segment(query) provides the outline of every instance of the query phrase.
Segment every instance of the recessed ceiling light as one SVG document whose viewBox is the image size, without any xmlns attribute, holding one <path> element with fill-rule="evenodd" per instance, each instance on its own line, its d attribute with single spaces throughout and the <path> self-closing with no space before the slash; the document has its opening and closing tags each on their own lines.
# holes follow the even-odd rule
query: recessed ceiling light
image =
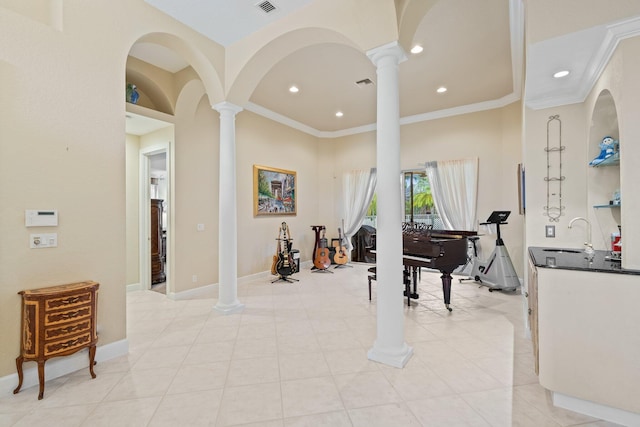
<svg viewBox="0 0 640 427">
<path fill-rule="evenodd" d="M 422 52 L 423 51 L 423 47 L 420 45 L 417 44 L 413 46 L 410 51 L 413 54 L 418 54 Z"/>
<path fill-rule="evenodd" d="M 343 117 L 343 112 L 339 111 L 335 113 L 336 117 Z"/>
<path fill-rule="evenodd" d="M 437 89 L 437 93 L 443 93 L 447 91 L 447 88 L 443 86 Z"/>
<path fill-rule="evenodd" d="M 297 86 L 293 85 L 289 88 L 289 92 L 293 93 L 297 93 L 299 92 L 299 88 Z"/>
<path fill-rule="evenodd" d="M 565 77 L 570 74 L 570 71 L 566 70 L 562 70 L 555 73 L 553 75 L 554 78 L 560 78 Z"/>
</svg>

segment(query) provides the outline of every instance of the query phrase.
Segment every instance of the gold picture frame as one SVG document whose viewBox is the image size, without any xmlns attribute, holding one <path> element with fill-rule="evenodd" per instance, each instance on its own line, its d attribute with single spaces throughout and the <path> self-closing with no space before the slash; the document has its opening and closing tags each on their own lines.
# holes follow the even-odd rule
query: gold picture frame
<svg viewBox="0 0 640 427">
<path fill-rule="evenodd" d="M 285 215 L 296 215 L 297 211 L 296 187 L 297 183 L 296 171 L 292 171 L 264 166 L 253 165 L 253 180 L 254 216 Z"/>
</svg>

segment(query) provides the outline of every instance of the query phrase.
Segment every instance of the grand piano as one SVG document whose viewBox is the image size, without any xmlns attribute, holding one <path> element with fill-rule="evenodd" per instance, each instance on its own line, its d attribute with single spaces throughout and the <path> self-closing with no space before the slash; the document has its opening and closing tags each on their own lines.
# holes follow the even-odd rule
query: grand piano
<svg viewBox="0 0 640 427">
<path fill-rule="evenodd" d="M 408 306 L 411 299 L 418 299 L 417 286 L 419 279 L 419 272 L 422 267 L 439 270 L 442 274 L 441 278 L 442 282 L 445 307 L 452 312 L 450 306 L 451 284 L 452 280 L 451 273 L 458 267 L 466 263 L 468 247 L 467 237 L 477 235 L 475 231 L 441 230 L 435 230 L 429 225 L 421 223 L 403 223 L 402 227 L 403 237 L 403 280 Z M 367 249 L 375 256 L 375 247 Z M 375 266 L 372 271 L 375 273 Z"/>
</svg>

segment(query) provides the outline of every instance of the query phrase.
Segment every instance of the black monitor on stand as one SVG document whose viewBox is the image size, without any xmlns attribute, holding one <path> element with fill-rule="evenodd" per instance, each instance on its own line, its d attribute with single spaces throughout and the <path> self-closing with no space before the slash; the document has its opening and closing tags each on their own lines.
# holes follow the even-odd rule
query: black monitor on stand
<svg viewBox="0 0 640 427">
<path fill-rule="evenodd" d="M 496 226 L 497 236 L 496 245 L 503 246 L 504 244 L 501 238 L 500 228 L 500 224 L 507 224 L 506 221 L 512 211 L 493 211 L 489 217 L 486 222 L 480 224 L 482 225 L 495 224 Z"/>
</svg>

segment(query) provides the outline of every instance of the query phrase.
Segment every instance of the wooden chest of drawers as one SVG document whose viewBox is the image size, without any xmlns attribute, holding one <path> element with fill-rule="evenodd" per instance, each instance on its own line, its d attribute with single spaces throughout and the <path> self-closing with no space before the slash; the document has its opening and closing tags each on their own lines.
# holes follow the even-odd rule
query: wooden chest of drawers
<svg viewBox="0 0 640 427">
<path fill-rule="evenodd" d="M 82 282 L 43 288 L 27 290 L 18 293 L 22 296 L 21 331 L 21 351 L 16 360 L 19 382 L 14 394 L 19 392 L 23 382 L 23 371 L 22 366 L 24 361 L 34 361 L 38 362 L 39 390 L 38 399 L 42 399 L 44 391 L 44 365 L 46 360 L 53 357 L 70 355 L 84 348 L 89 348 L 89 367 L 92 378 L 96 377 L 93 370 L 97 339 L 96 323 L 97 319 L 97 299 L 99 284 L 92 281 Z"/>
</svg>

